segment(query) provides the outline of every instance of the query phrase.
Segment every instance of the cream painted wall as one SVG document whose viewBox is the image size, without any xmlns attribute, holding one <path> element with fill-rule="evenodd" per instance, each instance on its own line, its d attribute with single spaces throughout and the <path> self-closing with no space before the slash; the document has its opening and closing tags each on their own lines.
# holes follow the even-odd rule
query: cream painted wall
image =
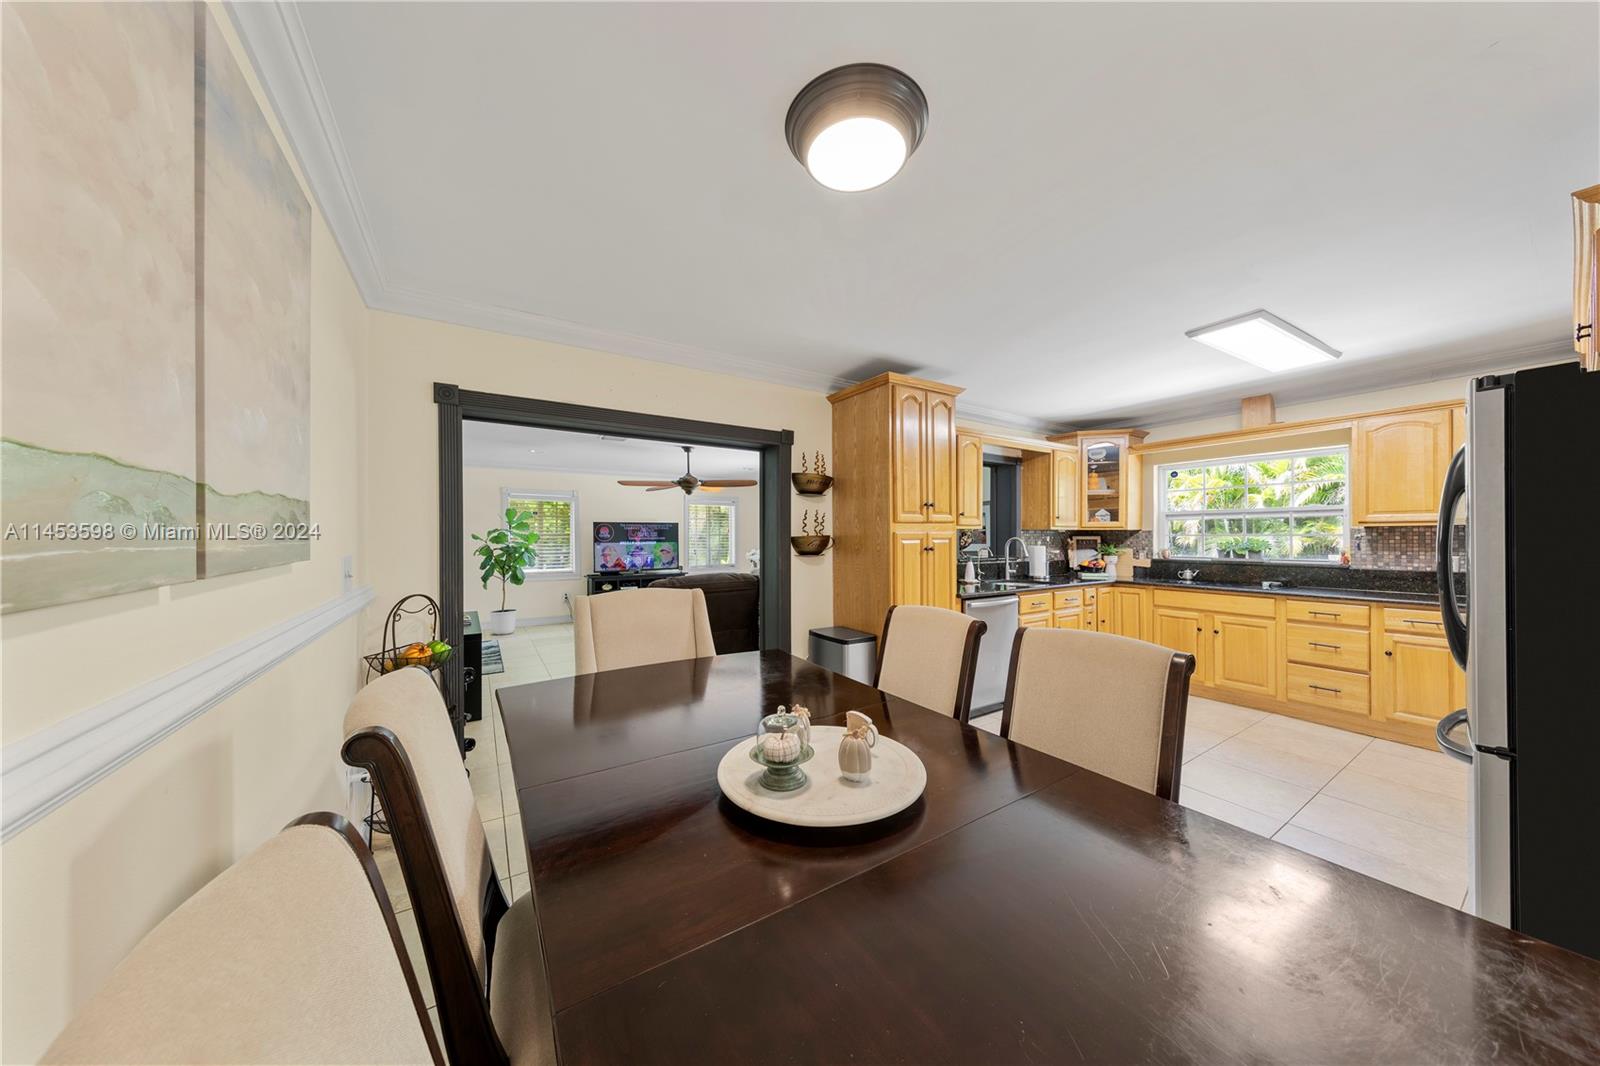
<svg viewBox="0 0 1600 1066">
<path fill-rule="evenodd" d="M 347 791 L 339 752 L 342 709 L 358 685 L 359 624 L 354 618 L 9 840 L 0 850 L 0 981 L 0 1061 L 33 1062 L 70 1016 L 144 933 L 187 896 L 295 817 L 312 809 L 344 810 Z M 341 594 L 343 556 L 360 557 L 363 537 L 366 361 L 370 317 L 320 214 L 313 228 L 311 290 L 311 519 L 321 527 L 309 561 L 263 571 L 0 617 L 0 729 L 7 744 Z M 249 69 L 225 11 L 217 17 L 242 66 Z"/>
<path fill-rule="evenodd" d="M 507 604 L 519 611 L 519 624 L 527 625 L 530 620 L 569 617 L 566 597 L 584 595 L 587 587 L 582 575 L 593 569 L 592 524 L 599 521 L 677 522 L 684 533 L 685 498 L 681 492 L 649 492 L 616 484 L 619 475 L 576 474 L 509 468 L 469 467 L 463 471 L 463 506 L 465 533 L 482 532 L 501 521 L 503 491 L 576 493 L 578 577 L 533 576 L 522 586 L 508 589 Z M 727 490 L 703 499 L 735 502 L 737 570 L 750 572 L 745 553 L 759 546 L 759 487 Z M 476 578 L 477 564 L 471 553 L 472 544 L 466 536 L 465 572 L 468 578 L 464 604 L 487 623 L 487 613 L 500 607 L 500 583 L 496 578 L 486 590 Z"/>
<path fill-rule="evenodd" d="M 431 386 L 434 381 L 454 383 L 466 389 L 770 429 L 793 429 L 796 450 L 831 452 L 831 411 L 820 393 L 376 311 L 371 316 L 371 385 L 368 454 L 385 457 L 372 465 L 368 481 L 369 521 L 373 530 L 366 561 L 381 604 L 413 591 L 438 592 L 437 416 Z M 793 646 L 804 653 L 808 629 L 832 624 L 831 556 L 812 558 L 791 557 L 791 616 Z M 792 520 L 797 533 L 802 507 L 816 509 L 819 501 L 794 497 Z"/>
</svg>

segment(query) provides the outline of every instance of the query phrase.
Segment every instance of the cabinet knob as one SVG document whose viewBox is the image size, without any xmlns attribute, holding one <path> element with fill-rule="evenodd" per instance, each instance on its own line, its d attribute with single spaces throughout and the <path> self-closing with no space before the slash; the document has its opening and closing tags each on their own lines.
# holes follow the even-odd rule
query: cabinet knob
<svg viewBox="0 0 1600 1066">
<path fill-rule="evenodd" d="M 1220 630 L 1216 629 L 1213 630 L 1214 635 L 1220 635 Z"/>
<path fill-rule="evenodd" d="M 1197 627 L 1195 631 L 1197 633 L 1203 633 L 1203 629 L 1199 627 Z"/>
<path fill-rule="evenodd" d="M 1388 657 L 1394 656 L 1392 650 L 1387 650 L 1383 653 Z"/>
</svg>

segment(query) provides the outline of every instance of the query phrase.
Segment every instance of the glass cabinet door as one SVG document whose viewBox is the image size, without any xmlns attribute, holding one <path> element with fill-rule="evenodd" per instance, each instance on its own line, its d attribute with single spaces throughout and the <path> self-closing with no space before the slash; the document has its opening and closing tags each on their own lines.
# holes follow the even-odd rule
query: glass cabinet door
<svg viewBox="0 0 1600 1066">
<path fill-rule="evenodd" d="M 1123 460 L 1126 441 L 1119 437 L 1087 437 L 1083 439 L 1081 457 L 1084 482 L 1084 510 L 1082 521 L 1085 528 L 1101 525 L 1120 525 L 1123 519 Z"/>
</svg>

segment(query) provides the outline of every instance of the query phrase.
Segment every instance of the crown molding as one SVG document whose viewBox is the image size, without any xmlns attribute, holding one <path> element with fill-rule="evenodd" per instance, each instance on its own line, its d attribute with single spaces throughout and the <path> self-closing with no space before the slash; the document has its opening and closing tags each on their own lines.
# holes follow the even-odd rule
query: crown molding
<svg viewBox="0 0 1600 1066">
<path fill-rule="evenodd" d="M 1498 348 L 1466 355 L 1439 356 L 1401 364 L 1391 359 L 1375 359 L 1335 368 L 1274 385 L 1256 380 L 1201 394 L 1074 417 L 1069 423 L 1072 429 L 1086 429 L 1109 424 L 1149 427 L 1238 413 L 1238 402 L 1247 396 L 1270 390 L 1279 407 L 1498 371 L 1505 371 L 1575 358 L 1567 338 L 1511 348 Z"/>
</svg>

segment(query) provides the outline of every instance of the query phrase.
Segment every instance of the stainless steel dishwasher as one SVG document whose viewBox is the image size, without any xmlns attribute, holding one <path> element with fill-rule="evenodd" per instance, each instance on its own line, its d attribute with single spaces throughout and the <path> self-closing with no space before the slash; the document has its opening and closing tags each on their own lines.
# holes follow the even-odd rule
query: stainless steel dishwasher
<svg viewBox="0 0 1600 1066">
<path fill-rule="evenodd" d="M 1011 595 L 966 601 L 963 608 L 968 616 L 984 621 L 988 627 L 980 642 L 971 705 L 971 718 L 1002 708 L 1006 692 L 1012 646 L 1018 625 L 1018 596 Z"/>
</svg>

